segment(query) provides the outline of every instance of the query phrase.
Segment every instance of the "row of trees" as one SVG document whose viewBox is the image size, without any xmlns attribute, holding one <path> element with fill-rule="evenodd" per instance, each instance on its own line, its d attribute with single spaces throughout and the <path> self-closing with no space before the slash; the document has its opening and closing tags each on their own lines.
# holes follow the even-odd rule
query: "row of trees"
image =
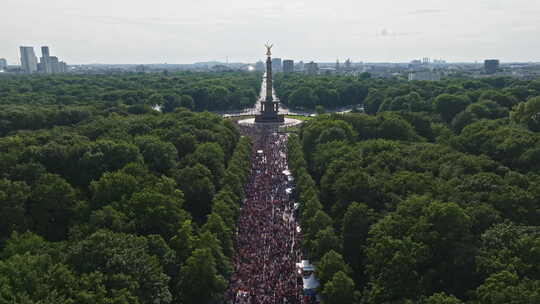
<svg viewBox="0 0 540 304">
<path fill-rule="evenodd" d="M 194 73 L 184 72 L 172 74 L 142 74 L 80 75 L 55 75 L 51 76 L 35 75 L 1 77 L 0 86 L 0 136 L 19 129 L 37 129 L 61 125 L 75 124 L 95 115 L 106 115 L 113 112 L 123 115 L 151 113 L 156 105 L 164 112 L 169 113 L 180 107 L 198 111 L 216 111 L 248 108 L 255 104 L 260 89 L 261 73 Z"/>
<path fill-rule="evenodd" d="M 274 85 L 276 92 L 279 97 L 281 102 L 291 107 L 296 108 L 315 109 L 316 106 L 322 106 L 325 108 L 336 108 L 344 106 L 363 104 L 364 100 L 368 94 L 369 83 L 366 79 L 347 76 L 311 76 L 299 74 L 276 74 Z"/>
<path fill-rule="evenodd" d="M 35 130 L 12 130 L 0 139 L 0 291 L 0 303 L 208 303 L 222 298 L 227 279 L 232 270 L 232 233 L 243 194 L 243 185 L 248 175 L 251 146 L 247 138 L 241 137 L 233 123 L 210 113 L 194 113 L 184 109 L 177 109 L 171 113 L 163 114 L 156 112 L 144 114 L 89 112 L 86 119 Z M 44 110 L 49 106 L 32 105 L 37 111 Z"/>
<path fill-rule="evenodd" d="M 514 78 L 487 78 L 479 80 L 475 80 L 460 78 L 449 78 L 439 82 L 432 82 L 420 81 L 408 82 L 397 78 L 381 79 L 370 78 L 364 74 L 357 77 L 353 76 L 327 75 L 319 76 L 296 74 L 289 75 L 281 74 L 275 77 L 275 89 L 282 102 L 291 107 L 313 109 L 318 105 L 329 109 L 352 105 L 364 105 L 365 111 L 370 114 L 387 111 L 427 112 L 440 115 L 446 122 L 450 123 L 456 118 L 455 127 L 461 129 L 464 122 L 488 118 L 504 117 L 510 109 L 520 101 L 524 101 L 531 97 L 540 95 L 540 80 L 522 80 Z M 473 107 L 469 105 L 479 103 Z"/>
<path fill-rule="evenodd" d="M 289 161 L 297 183 L 296 187 L 307 254 L 314 260 L 321 283 L 320 291 L 326 303 L 469 303 L 473 304 L 534 303 L 540 300 L 537 260 L 540 241 L 539 221 L 540 175 L 539 159 L 540 139 L 536 124 L 540 92 L 535 91 L 536 81 L 524 82 L 516 90 L 516 82 L 453 80 L 440 94 L 433 94 L 433 101 L 425 102 L 421 94 L 403 90 L 400 96 L 382 98 L 378 110 L 370 115 L 356 113 L 322 115 L 305 123 L 289 144 Z M 466 92 L 486 87 L 490 87 L 473 101 Z M 370 89 L 365 108 L 381 90 Z M 438 87 L 442 84 L 413 83 L 412 86 Z M 382 89 L 385 96 L 395 89 Z M 464 117 L 458 127 L 456 119 Z"/>
</svg>

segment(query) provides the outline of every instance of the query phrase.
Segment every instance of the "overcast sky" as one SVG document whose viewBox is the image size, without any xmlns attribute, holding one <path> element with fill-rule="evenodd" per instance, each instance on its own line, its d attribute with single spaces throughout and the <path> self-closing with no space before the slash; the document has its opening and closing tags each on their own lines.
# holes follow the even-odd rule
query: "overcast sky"
<svg viewBox="0 0 540 304">
<path fill-rule="evenodd" d="M 12 64 L 19 62 L 18 47 L 22 45 L 36 46 L 36 54 L 40 56 L 39 45 L 51 46 L 51 53 L 70 63 L 188 63 L 213 60 L 251 62 L 264 56 L 264 42 L 269 41 L 275 44 L 273 56 L 308 61 L 333 61 L 350 57 L 354 62 L 403 62 L 422 57 L 439 58 L 453 62 L 482 60 L 486 58 L 498 58 L 504 61 L 540 61 L 540 0 L 304 0 L 91 0 L 1 0 L 0 35 L 0 57 L 4 57 Z"/>
</svg>

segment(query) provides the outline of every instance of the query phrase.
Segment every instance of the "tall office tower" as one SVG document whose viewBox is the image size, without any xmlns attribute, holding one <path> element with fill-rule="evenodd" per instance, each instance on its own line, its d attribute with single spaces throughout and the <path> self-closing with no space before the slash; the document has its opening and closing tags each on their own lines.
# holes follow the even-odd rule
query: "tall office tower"
<svg viewBox="0 0 540 304">
<path fill-rule="evenodd" d="M 7 60 L 3 58 L 0 58 L 0 70 L 3 70 L 7 68 Z"/>
<path fill-rule="evenodd" d="M 352 63 L 350 59 L 347 59 L 345 62 L 345 70 L 347 71 L 351 71 L 352 69 Z"/>
<path fill-rule="evenodd" d="M 341 73 L 341 66 L 338 58 L 336 61 L 335 69 L 336 73 L 339 73 L 337 74 Z"/>
<path fill-rule="evenodd" d="M 312 61 L 308 63 L 307 62 L 304 66 L 304 69 L 307 74 L 314 75 L 318 74 L 319 70 L 318 64 Z"/>
<path fill-rule="evenodd" d="M 43 58 L 44 57 L 49 57 L 50 55 L 50 51 L 48 46 L 42 46 L 41 49 Z"/>
<path fill-rule="evenodd" d="M 305 62 L 301 61 L 300 62 L 296 64 L 296 70 L 300 72 L 303 72 L 304 70 L 304 63 Z"/>
<path fill-rule="evenodd" d="M 277 73 L 278 72 L 282 72 L 282 59 L 280 58 L 272 58 L 272 70 Z"/>
<path fill-rule="evenodd" d="M 58 57 L 54 56 L 51 56 L 47 58 L 48 63 L 50 66 L 50 72 L 46 72 L 49 73 L 60 73 L 59 61 Z"/>
<path fill-rule="evenodd" d="M 492 60 L 485 60 L 484 65 L 485 72 L 488 74 L 495 74 L 499 68 L 500 62 L 501 61 L 494 59 L 490 59 Z"/>
<path fill-rule="evenodd" d="M 33 47 L 28 47 L 22 46 L 20 47 L 21 61 L 21 67 L 24 73 L 33 73 L 37 71 L 37 58 L 34 52 L 34 51 Z"/>
<path fill-rule="evenodd" d="M 53 73 L 54 68 L 51 63 L 49 47 L 47 46 L 42 46 L 41 48 L 42 56 L 40 59 L 40 63 L 39 68 L 40 66 L 40 71 L 48 74 Z"/>
<path fill-rule="evenodd" d="M 286 73 L 293 73 L 294 71 L 294 61 L 292 60 L 284 60 L 283 63 L 283 72 Z"/>
<path fill-rule="evenodd" d="M 64 62 L 60 62 L 59 65 L 59 71 L 60 73 L 64 73 L 68 72 L 68 68 L 66 63 Z"/>
</svg>

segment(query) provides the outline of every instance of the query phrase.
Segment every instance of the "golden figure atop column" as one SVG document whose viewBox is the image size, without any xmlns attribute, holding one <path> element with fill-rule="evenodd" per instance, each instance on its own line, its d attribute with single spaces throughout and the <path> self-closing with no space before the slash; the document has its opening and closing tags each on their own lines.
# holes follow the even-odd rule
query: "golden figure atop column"
<svg viewBox="0 0 540 304">
<path fill-rule="evenodd" d="M 271 50 L 274 44 L 266 43 L 265 46 L 267 51 L 266 70 L 266 76 L 264 80 L 264 85 L 266 86 L 265 95 L 267 96 L 261 96 L 261 105 L 260 114 L 256 116 L 255 121 L 258 122 L 279 123 L 284 121 L 284 116 L 279 114 L 279 100 L 274 100 L 273 95 L 273 80 Z"/>
<path fill-rule="evenodd" d="M 266 43 L 268 44 L 265 44 L 266 49 L 267 47 L 267 51 L 266 55 L 269 57 L 271 57 L 272 53 L 271 55 L 271 50 L 273 46 L 273 44 L 272 44 Z"/>
</svg>

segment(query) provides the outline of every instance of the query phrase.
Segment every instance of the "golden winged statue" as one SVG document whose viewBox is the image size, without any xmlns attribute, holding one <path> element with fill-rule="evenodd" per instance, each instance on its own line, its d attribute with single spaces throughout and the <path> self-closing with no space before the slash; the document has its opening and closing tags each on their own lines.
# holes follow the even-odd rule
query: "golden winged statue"
<svg viewBox="0 0 540 304">
<path fill-rule="evenodd" d="M 266 49 L 267 47 L 267 51 L 266 55 L 268 56 L 271 56 L 271 49 L 273 46 L 273 44 L 272 44 L 266 43 L 268 44 L 265 44 Z"/>
</svg>

